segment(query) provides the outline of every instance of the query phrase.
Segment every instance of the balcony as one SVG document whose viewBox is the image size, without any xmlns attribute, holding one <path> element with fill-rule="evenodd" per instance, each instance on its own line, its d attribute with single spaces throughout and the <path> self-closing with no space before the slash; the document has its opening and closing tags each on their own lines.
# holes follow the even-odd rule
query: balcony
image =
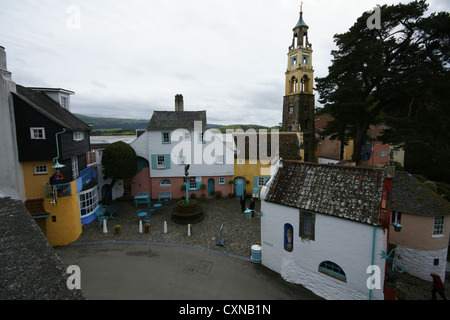
<svg viewBox="0 0 450 320">
<path fill-rule="evenodd" d="M 72 196 L 71 183 L 66 183 L 64 184 L 60 184 L 54 185 L 44 184 L 43 189 L 44 187 L 44 198 L 51 199 L 55 198 L 55 196 L 58 198 Z"/>
</svg>

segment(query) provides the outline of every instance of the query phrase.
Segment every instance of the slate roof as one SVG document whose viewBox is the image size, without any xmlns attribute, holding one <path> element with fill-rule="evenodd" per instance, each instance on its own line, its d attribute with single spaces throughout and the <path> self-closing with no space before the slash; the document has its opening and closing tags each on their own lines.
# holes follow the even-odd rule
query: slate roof
<svg viewBox="0 0 450 320">
<path fill-rule="evenodd" d="M 257 145 L 256 154 L 259 159 L 259 153 L 260 143 L 266 143 L 266 152 L 262 155 L 261 159 L 271 159 L 275 157 L 280 157 L 286 160 L 301 160 L 300 151 L 300 143 L 297 134 L 293 133 L 272 133 L 278 135 L 279 148 L 280 149 L 273 154 L 271 149 L 272 145 L 272 140 L 271 142 L 272 134 L 268 131 L 266 135 L 267 139 L 265 140 L 259 138 L 261 137 L 258 133 L 254 133 Z M 246 137 L 244 141 L 245 153 L 244 158 L 248 159 L 251 155 L 250 150 L 250 142 L 252 139 Z M 236 148 L 239 148 L 237 136 L 242 134 L 234 134 L 233 137 Z M 242 136 L 248 136 L 252 135 L 252 133 L 243 133 Z M 241 155 L 236 153 L 234 157 L 241 157 Z"/>
<path fill-rule="evenodd" d="M 406 172 L 396 172 L 393 182 L 392 199 L 392 206 L 390 210 L 405 213 L 426 216 L 433 216 L 450 215 L 450 203 L 434 192 L 427 187 L 412 175 Z"/>
<path fill-rule="evenodd" d="M 206 111 L 154 111 L 152 116 L 147 127 L 147 131 L 173 131 L 177 129 L 185 129 L 189 131 L 194 131 L 194 121 L 202 121 L 202 130 L 206 130 L 207 126 Z"/>
<path fill-rule="evenodd" d="M 326 214 L 373 225 L 379 225 L 379 212 L 382 194 L 383 174 L 382 170 L 367 168 L 320 164 L 283 161 L 283 167 L 279 169 L 269 187 L 265 200 L 271 202 L 314 212 Z"/>
<path fill-rule="evenodd" d="M 66 283 L 68 278 L 67 267 L 57 255 L 21 201 L 7 198 L 0 198 L 0 300 L 85 300 L 81 290 L 69 290 Z"/>
<path fill-rule="evenodd" d="M 28 105 L 36 110 L 52 121 L 67 129 L 75 131 L 90 131 L 92 128 L 73 114 L 51 98 L 42 92 L 34 91 L 20 85 L 16 85 L 16 93 L 12 93 L 28 104 Z"/>
</svg>

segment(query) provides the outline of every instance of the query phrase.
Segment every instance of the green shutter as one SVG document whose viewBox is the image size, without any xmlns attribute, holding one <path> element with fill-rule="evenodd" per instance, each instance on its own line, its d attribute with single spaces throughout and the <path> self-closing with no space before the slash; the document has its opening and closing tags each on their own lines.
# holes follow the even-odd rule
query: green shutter
<svg viewBox="0 0 450 320">
<path fill-rule="evenodd" d="M 165 168 L 168 169 L 170 169 L 171 165 L 171 158 L 169 153 L 168 155 L 164 155 L 165 164 Z"/>
<path fill-rule="evenodd" d="M 152 169 L 157 169 L 157 155 L 151 155 L 151 165 Z"/>
</svg>

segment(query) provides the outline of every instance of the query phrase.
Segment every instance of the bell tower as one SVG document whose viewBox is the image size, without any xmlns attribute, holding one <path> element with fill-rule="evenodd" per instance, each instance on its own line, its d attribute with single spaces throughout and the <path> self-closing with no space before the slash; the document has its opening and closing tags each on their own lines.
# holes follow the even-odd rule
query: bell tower
<svg viewBox="0 0 450 320">
<path fill-rule="evenodd" d="M 313 83 L 314 71 L 312 65 L 312 46 L 308 38 L 308 26 L 303 19 L 303 2 L 300 7 L 300 15 L 297 23 L 293 29 L 293 38 L 292 43 L 288 48 L 288 57 L 285 84 L 285 94 L 283 102 L 283 115 L 282 130 L 301 132 L 303 136 L 304 162 L 315 162 L 315 156 L 314 104 Z"/>
</svg>

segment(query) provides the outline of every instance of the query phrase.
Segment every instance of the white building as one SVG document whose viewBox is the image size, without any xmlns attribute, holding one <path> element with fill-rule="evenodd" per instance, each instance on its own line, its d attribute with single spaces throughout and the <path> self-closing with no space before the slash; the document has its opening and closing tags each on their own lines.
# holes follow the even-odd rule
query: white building
<svg viewBox="0 0 450 320">
<path fill-rule="evenodd" d="M 356 167 L 345 167 L 330 165 L 283 161 L 275 175 L 271 178 L 261 192 L 262 199 L 261 208 L 264 214 L 261 220 L 262 264 L 280 274 L 286 281 L 302 285 L 322 297 L 335 300 L 374 299 L 383 299 L 385 261 L 380 254 L 387 251 L 387 234 L 380 223 L 380 208 L 383 190 L 384 178 L 383 171 Z M 374 269 L 378 278 L 370 278 Z"/>
<path fill-rule="evenodd" d="M 169 194 L 171 198 L 180 198 L 186 195 L 186 191 L 182 189 L 185 177 L 185 166 L 189 164 L 189 194 L 206 195 L 220 191 L 224 196 L 232 192 L 232 185 L 228 182 L 233 179 L 234 171 L 234 151 L 224 142 L 222 134 L 217 135 L 213 130 L 207 130 L 206 111 L 184 111 L 182 95 L 177 95 L 175 111 L 154 111 L 146 132 L 140 135 L 131 145 L 135 150 L 138 157 L 138 173 L 132 182 L 132 192 L 133 196 L 139 192 L 150 192 L 151 198 L 156 199 Z"/>
</svg>

